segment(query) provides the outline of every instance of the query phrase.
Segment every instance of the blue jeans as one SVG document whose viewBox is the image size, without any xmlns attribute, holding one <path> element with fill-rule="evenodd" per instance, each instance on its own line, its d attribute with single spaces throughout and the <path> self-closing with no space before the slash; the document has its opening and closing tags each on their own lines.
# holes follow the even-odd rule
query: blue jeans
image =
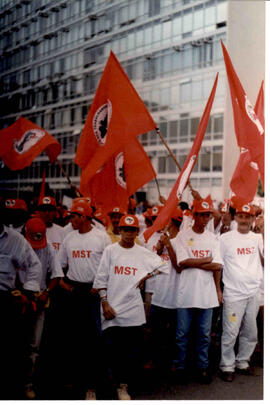
<svg viewBox="0 0 270 405">
<path fill-rule="evenodd" d="M 209 365 L 208 353 L 211 339 L 211 334 L 212 318 L 213 308 L 206 309 L 192 308 L 179 308 L 177 311 L 176 343 L 176 347 L 177 353 L 176 358 L 174 362 L 176 369 L 180 370 L 185 368 L 187 350 L 188 342 L 188 337 L 192 321 L 194 317 L 196 317 L 198 332 L 196 348 L 197 352 L 197 365 L 198 369 L 206 369 Z"/>
</svg>

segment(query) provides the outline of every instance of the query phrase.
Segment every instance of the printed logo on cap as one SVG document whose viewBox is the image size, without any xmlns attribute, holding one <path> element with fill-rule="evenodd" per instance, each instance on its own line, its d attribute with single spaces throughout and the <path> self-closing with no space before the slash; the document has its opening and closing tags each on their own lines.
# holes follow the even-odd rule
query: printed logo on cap
<svg viewBox="0 0 270 405">
<path fill-rule="evenodd" d="M 115 160 L 115 171 L 116 181 L 119 185 L 125 189 L 127 188 L 125 175 L 124 160 L 124 156 L 122 152 L 118 154 Z"/>
<path fill-rule="evenodd" d="M 41 138 L 45 136 L 45 131 L 33 128 L 34 129 L 29 130 L 23 134 L 23 136 L 19 139 L 21 140 L 15 140 L 13 146 L 15 151 L 19 154 L 23 154 L 26 152 L 38 142 Z"/>
<path fill-rule="evenodd" d="M 13 207 L 15 204 L 15 200 L 9 200 L 11 199 L 5 201 L 5 206 L 8 207 Z"/>
<path fill-rule="evenodd" d="M 209 209 L 209 204 L 207 202 L 203 201 L 201 205 L 203 207 L 201 208 L 208 209 Z"/>
<path fill-rule="evenodd" d="M 79 206 L 78 208 L 77 206 L 77 211 L 83 212 L 84 210 L 84 208 Z"/>
<path fill-rule="evenodd" d="M 48 197 L 44 197 L 42 201 L 43 204 L 50 204 L 51 203 L 51 199 Z"/>
<path fill-rule="evenodd" d="M 134 218 L 127 216 L 129 217 L 124 218 L 126 219 L 124 220 L 127 225 L 131 225 L 134 224 L 135 221 Z"/>
<path fill-rule="evenodd" d="M 249 205 L 243 205 L 242 207 L 242 211 L 245 212 L 250 212 L 251 208 Z"/>
<path fill-rule="evenodd" d="M 94 115 L 92 123 L 94 133 L 98 142 L 101 146 L 105 145 L 106 141 L 107 133 L 108 128 L 112 113 L 112 106 L 110 100 L 108 100 L 108 102 L 97 109 Z"/>
<path fill-rule="evenodd" d="M 114 207 L 116 208 L 113 208 L 112 212 L 120 212 L 120 211 L 119 207 Z"/>
</svg>

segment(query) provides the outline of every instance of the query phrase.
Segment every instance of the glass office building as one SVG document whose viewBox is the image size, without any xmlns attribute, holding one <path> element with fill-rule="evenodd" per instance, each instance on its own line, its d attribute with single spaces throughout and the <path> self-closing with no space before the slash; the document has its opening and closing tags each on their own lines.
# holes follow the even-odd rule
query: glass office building
<svg viewBox="0 0 270 405">
<path fill-rule="evenodd" d="M 201 115 L 212 87 L 216 73 L 219 72 L 219 82 L 210 120 L 198 160 L 191 176 L 191 184 L 205 196 L 209 193 L 220 201 L 223 197 L 223 173 L 224 117 L 226 86 L 226 74 L 220 42 L 227 40 L 228 0 L 32 0 L 0 0 L 0 59 L 1 113 L 0 129 L 10 125 L 21 115 L 47 130 L 61 143 L 62 149 L 59 159 L 74 184 L 79 185 L 80 168 L 73 162 L 81 131 L 110 51 L 114 52 L 182 166 L 193 142 Z M 58 166 L 49 164 L 46 155 L 40 155 L 31 166 L 19 172 L 12 172 L 2 165 L 0 187 L 9 191 L 18 189 L 32 191 L 40 182 L 45 168 L 46 180 L 59 199 L 69 187 Z M 156 133 L 152 131 L 139 137 L 155 168 L 161 192 L 167 196 L 178 175 L 178 169 Z M 155 202 L 158 196 L 155 182 L 151 182 L 142 188 L 150 201 Z"/>
</svg>

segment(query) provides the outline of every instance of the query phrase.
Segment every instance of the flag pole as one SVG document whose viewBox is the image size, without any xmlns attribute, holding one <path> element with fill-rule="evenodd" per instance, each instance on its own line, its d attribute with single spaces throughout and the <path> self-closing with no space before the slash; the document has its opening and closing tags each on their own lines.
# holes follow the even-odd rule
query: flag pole
<svg viewBox="0 0 270 405">
<path fill-rule="evenodd" d="M 71 188 L 73 188 L 77 196 L 78 197 L 82 197 L 82 195 L 76 186 L 72 183 L 70 178 L 64 169 L 61 163 L 57 158 L 55 161 L 58 165 L 62 173 L 67 180 Z"/>
<path fill-rule="evenodd" d="M 179 170 L 180 173 L 182 169 L 180 165 L 176 158 L 175 154 L 173 153 L 165 139 L 161 133 L 159 128 L 157 126 L 155 129 L 157 133 L 160 137 L 165 146 L 169 153 L 169 154 L 174 161 Z M 194 190 L 189 180 L 188 180 L 187 184 L 189 187 L 191 192 L 194 191 Z"/>
<path fill-rule="evenodd" d="M 157 178 L 155 176 L 154 180 L 155 179 L 156 184 L 159 196 L 160 199 L 161 195 L 158 182 Z"/>
</svg>

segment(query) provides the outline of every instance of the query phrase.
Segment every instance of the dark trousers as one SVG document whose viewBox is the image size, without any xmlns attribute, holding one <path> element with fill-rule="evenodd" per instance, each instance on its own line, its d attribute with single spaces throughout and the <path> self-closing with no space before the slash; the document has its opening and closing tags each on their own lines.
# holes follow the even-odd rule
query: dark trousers
<svg viewBox="0 0 270 405">
<path fill-rule="evenodd" d="M 114 383 L 118 385 L 121 383 L 126 383 L 135 387 L 135 383 L 139 380 L 142 363 L 141 355 L 142 351 L 143 334 L 142 333 L 142 326 L 132 326 L 128 327 L 111 327 L 102 332 L 105 344 L 105 353 L 107 361 L 107 367 L 111 370 Z"/>
</svg>

